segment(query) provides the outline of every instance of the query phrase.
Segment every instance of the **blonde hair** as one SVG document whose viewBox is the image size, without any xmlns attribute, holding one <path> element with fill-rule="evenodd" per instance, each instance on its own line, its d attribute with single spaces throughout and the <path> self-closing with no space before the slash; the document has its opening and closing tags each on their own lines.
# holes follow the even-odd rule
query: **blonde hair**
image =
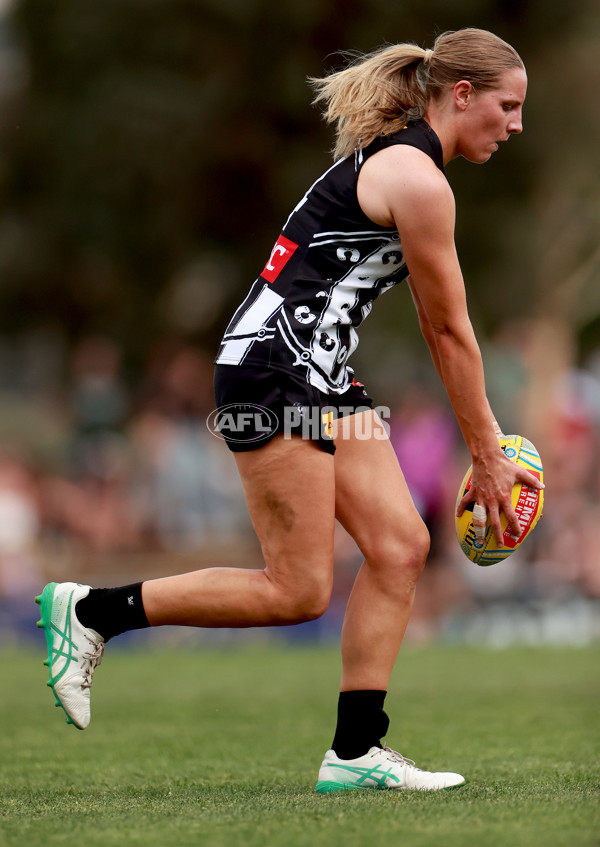
<svg viewBox="0 0 600 847">
<path fill-rule="evenodd" d="M 407 120 L 423 116 L 431 99 L 438 99 L 445 90 L 462 80 L 468 80 L 476 90 L 494 89 L 502 72 L 517 67 L 524 67 L 523 61 L 513 47 L 489 31 L 473 28 L 445 32 L 436 38 L 432 49 L 425 49 L 410 43 L 385 46 L 371 53 L 360 56 L 346 68 L 322 78 L 308 78 L 316 93 L 313 103 L 324 103 L 324 119 L 336 125 L 336 141 L 333 153 L 335 159 L 346 157 L 359 146 L 365 147 L 377 136 L 390 133 Z"/>
</svg>

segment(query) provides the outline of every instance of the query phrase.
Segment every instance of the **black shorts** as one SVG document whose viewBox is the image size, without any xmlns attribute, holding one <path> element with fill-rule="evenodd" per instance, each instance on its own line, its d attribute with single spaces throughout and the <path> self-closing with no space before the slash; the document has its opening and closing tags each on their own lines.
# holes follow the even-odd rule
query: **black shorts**
<svg viewBox="0 0 600 847">
<path fill-rule="evenodd" d="M 278 434 L 283 433 L 284 437 L 299 436 L 315 442 L 326 452 L 333 454 L 336 448 L 331 431 L 333 422 L 336 418 L 371 409 L 373 402 L 362 384 L 354 381 L 342 395 L 325 394 L 301 379 L 278 370 L 265 370 L 251 365 L 215 365 L 214 384 L 217 409 L 209 417 L 209 429 L 222 437 L 233 452 L 244 452 L 260 448 Z"/>
</svg>

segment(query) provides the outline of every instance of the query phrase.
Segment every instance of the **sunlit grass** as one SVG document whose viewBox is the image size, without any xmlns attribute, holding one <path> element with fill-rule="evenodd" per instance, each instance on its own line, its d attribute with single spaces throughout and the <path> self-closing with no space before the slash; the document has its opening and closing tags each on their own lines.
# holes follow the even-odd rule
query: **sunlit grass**
<svg viewBox="0 0 600 847">
<path fill-rule="evenodd" d="M 388 743 L 426 767 L 462 771 L 469 783 L 455 792 L 423 793 L 361 792 L 324 796 L 314 794 L 318 765 L 333 736 L 339 669 L 338 653 L 330 649 L 259 647 L 238 650 L 130 651 L 110 650 L 94 681 L 92 725 L 84 733 L 67 726 L 44 682 L 43 645 L 38 653 L 1 653 L 3 676 L 0 754 L 2 786 L 0 845 L 50 845 L 80 842 L 95 847 L 125 844 L 174 845 L 330 845 L 401 844 L 422 846 L 597 845 L 600 774 L 598 763 L 598 649 L 477 651 L 462 647 L 405 651 L 398 663 L 387 705 L 392 722 Z"/>
</svg>

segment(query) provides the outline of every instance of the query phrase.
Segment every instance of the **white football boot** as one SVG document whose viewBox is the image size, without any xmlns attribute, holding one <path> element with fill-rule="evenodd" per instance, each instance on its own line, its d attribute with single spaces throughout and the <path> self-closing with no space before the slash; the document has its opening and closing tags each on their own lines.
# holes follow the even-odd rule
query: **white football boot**
<svg viewBox="0 0 600 847">
<path fill-rule="evenodd" d="M 319 772 L 316 792 L 321 793 L 358 789 L 423 790 L 437 790 L 453 788 L 463 785 L 466 781 L 460 774 L 449 772 L 428 772 L 416 767 L 414 762 L 389 748 L 372 747 L 365 755 L 352 760 L 339 759 L 333 750 L 327 751 Z"/>
<path fill-rule="evenodd" d="M 104 650 L 104 641 L 98 633 L 81 625 L 76 616 L 75 609 L 77 602 L 88 595 L 90 586 L 68 582 L 64 583 L 49 583 L 35 600 L 40 607 L 41 619 L 36 625 L 44 630 L 49 656 L 43 663 L 48 666 L 50 677 L 47 684 L 55 694 L 57 707 L 62 707 L 67 716 L 67 723 L 72 724 L 79 729 L 85 729 L 90 723 L 90 691 L 94 670 L 101 662 Z"/>
</svg>

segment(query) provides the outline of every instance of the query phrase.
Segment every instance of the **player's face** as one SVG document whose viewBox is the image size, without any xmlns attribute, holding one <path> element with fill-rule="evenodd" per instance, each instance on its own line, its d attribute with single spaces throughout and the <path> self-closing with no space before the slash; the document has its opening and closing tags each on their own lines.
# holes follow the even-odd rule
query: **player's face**
<svg viewBox="0 0 600 847">
<path fill-rule="evenodd" d="M 483 163 L 497 150 L 500 142 L 507 141 L 511 134 L 522 132 L 522 110 L 527 88 L 527 77 L 523 68 L 515 68 L 504 72 L 499 78 L 496 88 L 479 92 L 474 90 L 470 93 L 461 124 L 461 131 L 457 153 L 472 162 Z"/>
</svg>

